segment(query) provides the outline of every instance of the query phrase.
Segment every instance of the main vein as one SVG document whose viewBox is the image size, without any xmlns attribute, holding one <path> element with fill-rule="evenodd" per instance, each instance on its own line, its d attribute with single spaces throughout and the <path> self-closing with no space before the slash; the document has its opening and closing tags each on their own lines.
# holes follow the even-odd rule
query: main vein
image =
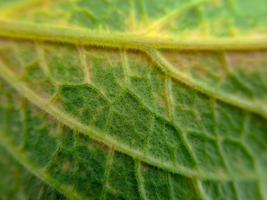
<svg viewBox="0 0 267 200">
<path fill-rule="evenodd" d="M 0 36 L 9 38 L 24 39 L 38 41 L 43 41 L 81 45 L 91 45 L 103 47 L 121 48 L 130 49 L 136 49 L 141 50 L 148 47 L 152 48 L 161 49 L 186 50 L 214 50 L 218 51 L 233 50 L 260 50 L 267 49 L 267 35 L 259 35 L 243 37 L 221 38 L 214 38 L 216 37 L 194 39 L 186 38 L 179 38 L 171 36 L 151 36 L 143 34 L 132 33 L 108 32 L 98 32 L 87 29 L 63 27 L 52 25 L 39 25 L 34 23 L 13 21 L 2 19 L 0 19 Z"/>
</svg>

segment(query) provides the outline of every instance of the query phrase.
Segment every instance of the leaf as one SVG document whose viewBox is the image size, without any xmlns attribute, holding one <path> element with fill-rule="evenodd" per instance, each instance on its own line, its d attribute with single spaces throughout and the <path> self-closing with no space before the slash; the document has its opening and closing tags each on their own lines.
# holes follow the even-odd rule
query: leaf
<svg viewBox="0 0 267 200">
<path fill-rule="evenodd" d="M 3 5 L 0 21 L 0 144 L 5 150 L 1 150 L 1 173 L 7 181 L 0 181 L 0 192 L 4 199 L 21 198 L 24 194 L 26 199 L 34 198 L 59 199 L 63 198 L 60 194 L 69 199 L 267 199 L 267 193 L 267 144 L 267 94 L 267 66 L 266 8 L 263 0 L 251 1 L 152 1 L 55 1 L 25 0 Z M 29 179 L 33 180 L 33 187 L 24 187 Z M 6 152 L 13 156 L 17 162 L 13 161 Z M 18 180 L 17 184 L 11 185 L 12 180 Z"/>
<path fill-rule="evenodd" d="M 65 199 L 65 197 L 56 191 L 49 187 L 27 171 L 12 158 L 8 154 L 1 146 L 0 152 L 1 152 L 0 168 L 1 178 L 0 188 L 1 198 L 8 199 L 23 199 L 21 198 L 28 199 Z"/>
</svg>

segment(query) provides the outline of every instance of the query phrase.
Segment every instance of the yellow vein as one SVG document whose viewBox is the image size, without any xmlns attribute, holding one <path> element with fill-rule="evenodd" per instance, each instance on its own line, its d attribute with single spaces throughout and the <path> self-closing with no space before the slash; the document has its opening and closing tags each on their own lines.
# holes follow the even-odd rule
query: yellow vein
<svg viewBox="0 0 267 200">
<path fill-rule="evenodd" d="M 90 62 L 88 65 L 87 60 L 86 50 L 82 47 L 79 47 L 78 50 L 79 54 L 79 58 L 81 65 L 84 75 L 84 82 L 87 83 L 91 83 L 91 67 Z"/>
<path fill-rule="evenodd" d="M 204 83 L 194 79 L 183 73 L 175 69 L 172 64 L 165 59 L 157 50 L 153 49 L 147 49 L 146 51 L 147 53 L 156 64 L 166 73 L 171 77 L 176 80 L 196 90 L 209 96 L 231 105 L 242 109 L 249 112 L 257 114 L 267 119 L 267 107 L 261 103 L 259 102 L 251 102 L 248 100 L 239 98 L 239 97 L 218 91 L 218 89 L 215 89 Z"/>
<path fill-rule="evenodd" d="M 194 190 L 195 188 L 196 193 L 201 200 L 204 200 L 209 199 L 204 189 L 200 180 L 193 178 L 192 182 L 193 184 Z"/>
<path fill-rule="evenodd" d="M 139 194 L 140 194 L 140 198 L 143 200 L 148 200 L 145 189 L 144 182 L 144 178 L 141 171 L 141 162 L 137 160 L 134 161 L 135 165 L 135 176 L 137 181 Z"/>
<path fill-rule="evenodd" d="M 43 41 L 59 43 L 64 43 L 87 46 L 88 45 L 92 45 L 102 47 L 119 48 L 134 49 L 141 50 L 147 47 L 162 49 L 189 50 L 214 50 L 218 51 L 223 50 L 258 50 L 267 49 L 267 35 L 259 35 L 243 37 L 219 38 L 214 37 L 214 38 L 184 39 L 171 36 L 151 36 L 131 33 L 109 32 L 102 32 L 79 28 L 73 28 L 50 25 L 44 25 L 26 22 L 19 22 L 1 19 L 0 20 L 0 36 L 8 38 L 24 39 L 38 41 Z"/>
<path fill-rule="evenodd" d="M 207 0 L 197 0 L 193 1 L 192 1 L 182 6 L 179 6 L 175 9 L 162 17 L 158 19 L 144 31 L 146 32 L 155 31 L 159 29 L 164 27 L 165 26 L 169 23 L 170 23 L 175 19 L 191 9 L 192 9 L 198 6 L 203 3 L 209 1 Z"/>
<path fill-rule="evenodd" d="M 174 120 L 174 108 L 172 92 L 172 83 L 170 78 L 166 75 L 165 74 L 164 83 L 164 90 L 166 101 L 166 108 L 167 110 L 168 118 L 172 123 Z"/>
<path fill-rule="evenodd" d="M 114 158 L 114 153 L 115 153 L 113 149 L 111 148 L 108 153 L 105 169 L 104 175 L 104 179 L 101 193 L 100 194 L 100 198 L 98 199 L 102 200 L 105 199 L 105 195 L 107 191 L 108 184 L 108 180 L 110 175 L 110 171 L 111 171 Z"/>
</svg>

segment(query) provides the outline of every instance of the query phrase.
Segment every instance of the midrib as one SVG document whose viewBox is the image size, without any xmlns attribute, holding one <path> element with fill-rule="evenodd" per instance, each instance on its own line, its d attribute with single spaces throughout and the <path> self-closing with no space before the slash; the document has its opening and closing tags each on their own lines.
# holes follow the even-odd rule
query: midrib
<svg viewBox="0 0 267 200">
<path fill-rule="evenodd" d="M 191 39 L 168 37 L 151 36 L 143 34 L 131 33 L 109 32 L 98 32 L 83 28 L 74 28 L 45 24 L 41 25 L 29 22 L 24 22 L 12 21 L 4 19 L 0 19 L 0 36 L 8 38 L 24 39 L 38 41 L 44 41 L 80 45 L 84 46 L 91 45 L 102 47 L 119 48 L 142 50 L 147 48 L 181 50 L 205 50 L 224 51 L 228 50 L 235 51 L 267 50 L 267 35 L 257 35 L 249 37 L 242 37 L 242 36 L 227 38 L 216 38 L 212 37 L 208 38 Z"/>
</svg>

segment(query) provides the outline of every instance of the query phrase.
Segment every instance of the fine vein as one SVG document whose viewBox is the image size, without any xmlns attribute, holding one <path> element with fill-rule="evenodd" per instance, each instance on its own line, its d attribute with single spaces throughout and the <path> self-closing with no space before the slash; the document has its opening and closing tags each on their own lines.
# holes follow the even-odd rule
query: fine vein
<svg viewBox="0 0 267 200">
<path fill-rule="evenodd" d="M 86 126 L 81 123 L 74 118 L 63 112 L 53 105 L 48 103 L 43 99 L 37 95 L 20 81 L 14 74 L 1 63 L 0 64 L 0 77 L 6 81 L 13 87 L 23 96 L 35 105 L 55 118 L 60 122 L 64 124 L 70 128 L 77 131 L 82 134 L 89 136 L 95 140 L 117 150 L 118 151 L 128 155 L 135 159 L 137 159 L 149 164 L 171 172 L 180 174 L 184 175 L 188 177 L 197 177 L 202 179 L 219 180 L 232 180 L 234 179 L 257 180 L 257 177 L 253 175 L 249 175 L 248 177 L 230 177 L 226 175 L 220 175 L 212 173 L 188 169 L 188 168 L 168 162 L 163 162 L 158 159 L 151 156 L 146 155 L 142 152 L 134 149 L 118 141 L 104 133 L 92 127 Z"/>
</svg>

